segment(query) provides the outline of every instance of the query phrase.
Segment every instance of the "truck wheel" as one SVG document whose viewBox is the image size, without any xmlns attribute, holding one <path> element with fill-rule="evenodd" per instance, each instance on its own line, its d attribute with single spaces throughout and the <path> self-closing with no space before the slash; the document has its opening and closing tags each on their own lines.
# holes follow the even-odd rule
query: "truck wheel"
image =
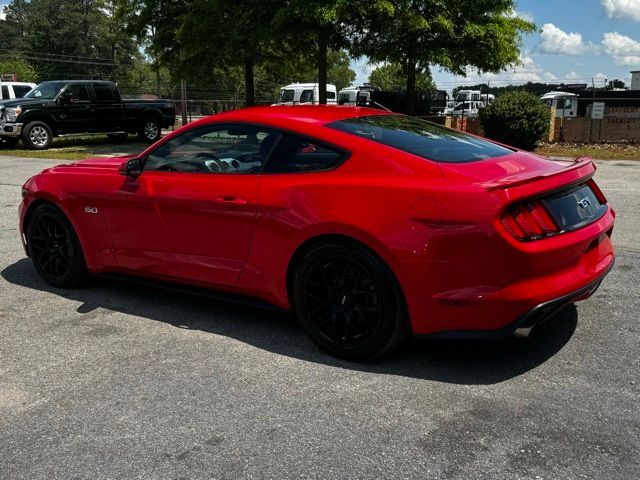
<svg viewBox="0 0 640 480">
<path fill-rule="evenodd" d="M 18 143 L 20 139 L 19 137 L 0 137 L 0 148 L 11 148 L 15 147 Z"/>
<path fill-rule="evenodd" d="M 51 129 L 46 123 L 39 121 L 35 121 L 25 125 L 27 126 L 23 129 L 22 136 L 23 144 L 28 148 L 36 150 L 42 150 L 46 149 L 50 146 L 53 137 Z"/>
<path fill-rule="evenodd" d="M 149 143 L 153 143 L 161 137 L 161 128 L 159 122 L 154 118 L 148 117 L 142 119 L 141 125 L 138 134 L 141 140 Z"/>
</svg>

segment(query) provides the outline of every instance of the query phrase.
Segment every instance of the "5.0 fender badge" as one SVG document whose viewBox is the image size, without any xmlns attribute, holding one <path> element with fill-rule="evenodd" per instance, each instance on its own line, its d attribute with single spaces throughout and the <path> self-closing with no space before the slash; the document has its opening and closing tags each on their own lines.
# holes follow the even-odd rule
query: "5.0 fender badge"
<svg viewBox="0 0 640 480">
<path fill-rule="evenodd" d="M 88 206 L 84 208 L 85 213 L 96 214 L 98 213 L 98 209 L 95 207 L 88 207 Z"/>
</svg>

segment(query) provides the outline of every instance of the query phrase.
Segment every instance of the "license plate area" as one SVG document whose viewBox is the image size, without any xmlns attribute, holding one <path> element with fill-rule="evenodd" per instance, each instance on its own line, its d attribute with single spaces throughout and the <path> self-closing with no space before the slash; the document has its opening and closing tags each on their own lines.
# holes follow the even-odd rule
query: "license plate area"
<svg viewBox="0 0 640 480">
<path fill-rule="evenodd" d="M 550 215 L 553 217 L 562 231 L 570 231 L 575 230 L 594 222 L 604 215 L 607 209 L 606 205 L 601 203 L 589 185 L 580 185 L 580 186 L 543 198 L 542 201 Z"/>
</svg>

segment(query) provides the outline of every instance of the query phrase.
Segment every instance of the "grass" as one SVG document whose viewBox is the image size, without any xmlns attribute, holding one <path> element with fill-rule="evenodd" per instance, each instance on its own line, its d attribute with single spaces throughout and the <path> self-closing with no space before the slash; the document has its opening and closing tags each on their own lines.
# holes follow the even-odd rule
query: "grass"
<svg viewBox="0 0 640 480">
<path fill-rule="evenodd" d="M 0 147 L 0 155 L 7 155 L 21 157 L 54 159 L 67 160 L 77 160 L 91 157 L 110 156 L 123 156 L 135 154 L 140 152 L 146 148 L 148 144 L 138 141 L 136 136 L 126 140 L 114 141 L 109 140 L 106 136 L 94 136 L 59 138 L 54 139 L 50 148 L 46 150 L 32 150 L 24 148 L 21 143 L 13 148 L 4 148 Z"/>
<path fill-rule="evenodd" d="M 583 156 L 589 156 L 596 159 L 619 160 L 640 160 L 640 144 L 608 144 L 604 143 L 590 144 L 555 143 L 551 144 L 540 144 L 540 146 L 535 152 L 543 156 L 576 158 Z"/>
</svg>

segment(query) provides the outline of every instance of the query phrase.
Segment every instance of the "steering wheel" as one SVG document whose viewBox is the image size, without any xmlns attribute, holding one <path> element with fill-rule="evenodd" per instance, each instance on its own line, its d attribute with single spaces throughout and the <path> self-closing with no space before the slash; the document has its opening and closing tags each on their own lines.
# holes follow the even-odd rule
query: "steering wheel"
<svg viewBox="0 0 640 480">
<path fill-rule="evenodd" d="M 215 173 L 227 171 L 229 165 L 222 161 L 215 155 L 209 152 L 200 152 L 194 157 L 197 158 L 206 159 L 210 161 L 204 162 L 208 170 Z M 214 169 L 212 167 L 215 165 Z"/>
</svg>

